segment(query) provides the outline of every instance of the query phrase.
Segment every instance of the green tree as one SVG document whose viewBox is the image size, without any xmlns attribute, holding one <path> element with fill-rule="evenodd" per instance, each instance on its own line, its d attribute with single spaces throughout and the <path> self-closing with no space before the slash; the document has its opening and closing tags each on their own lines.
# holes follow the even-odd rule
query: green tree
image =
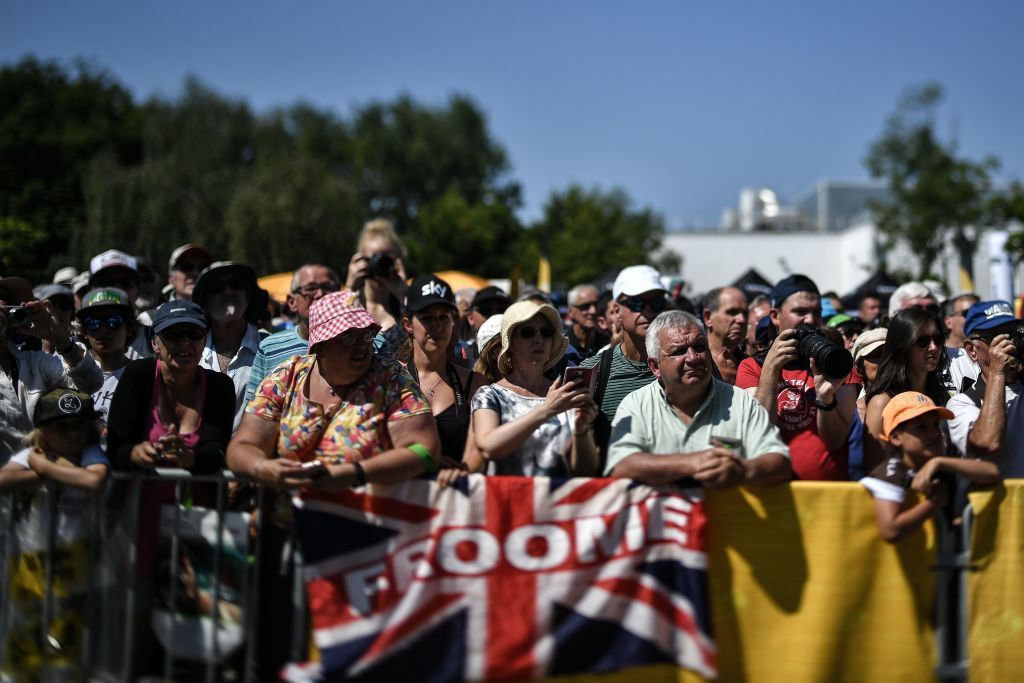
<svg viewBox="0 0 1024 683">
<path fill-rule="evenodd" d="M 1024 185 L 1019 181 L 1012 181 L 1006 191 L 994 195 L 991 200 L 989 206 L 991 221 L 994 226 L 1006 227 L 1013 223 L 1024 224 Z M 1010 234 L 1006 247 L 1016 263 L 1024 262 L 1024 231 L 1018 231 Z"/>
<path fill-rule="evenodd" d="M 501 205 L 511 214 L 520 204 L 520 186 L 508 177 L 508 162 L 504 149 L 490 136 L 484 114 L 466 97 L 453 97 L 444 108 L 422 107 L 406 95 L 391 103 L 374 103 L 358 111 L 352 126 L 353 169 L 366 214 L 387 216 L 394 220 L 398 231 L 410 248 L 411 268 L 417 272 L 435 268 L 435 254 L 426 246 L 427 238 L 419 233 L 422 226 L 434 231 L 439 214 L 453 220 L 456 204 L 444 197 L 459 196 L 468 210 L 481 211 L 473 208 Z M 421 221 L 420 211 L 435 201 L 441 202 L 426 222 Z M 446 246 L 462 238 L 460 234 L 447 233 Z M 456 265 L 464 267 L 472 263 L 460 260 Z M 467 219 L 458 219 L 458 224 L 467 225 Z"/>
<path fill-rule="evenodd" d="M 580 283 L 590 282 L 628 265 L 647 263 L 665 271 L 678 269 L 680 261 L 678 255 L 671 253 L 655 256 L 660 249 L 664 232 L 664 220 L 649 208 L 635 209 L 629 195 L 619 188 L 606 192 L 596 188 L 587 190 L 573 184 L 564 191 L 552 193 L 545 206 L 542 219 L 530 228 L 531 248 L 527 251 L 531 257 L 523 265 L 528 278 L 535 275 L 539 257 L 546 245 L 552 268 L 552 281 L 567 287 Z"/>
<path fill-rule="evenodd" d="M 358 195 L 353 187 L 333 174 L 323 161 L 300 156 L 289 159 L 276 159 L 271 163 L 262 164 L 238 186 L 226 212 L 226 231 L 230 238 L 228 253 L 234 258 L 250 263 L 259 273 L 272 273 L 292 270 L 304 262 L 319 262 L 341 271 L 345 269 L 360 227 L 362 213 Z"/>
<path fill-rule="evenodd" d="M 941 142 L 935 132 L 935 115 L 942 99 L 942 88 L 935 83 L 906 90 L 895 113 L 888 118 L 881 136 L 872 143 L 865 163 L 873 177 L 886 179 L 892 199 L 887 202 L 877 202 L 872 205 L 878 229 L 891 243 L 904 240 L 919 259 L 919 277 L 928 276 L 947 239 L 951 237 L 960 255 L 960 266 L 973 278 L 973 258 L 977 243 L 977 231 L 982 229 L 986 216 L 986 195 L 990 186 L 989 173 L 998 165 L 992 157 L 979 162 L 958 158 L 955 144 Z"/>
<path fill-rule="evenodd" d="M 38 280 L 48 275 L 47 270 L 67 260 L 69 236 L 86 222 L 86 208 L 81 175 L 97 155 L 106 155 L 123 163 L 136 163 L 141 157 L 141 114 L 128 91 L 103 70 L 82 61 L 66 67 L 55 61 L 40 61 L 33 57 L 26 57 L 16 64 L 0 68 L 0 217 L 6 217 L 4 228 L 10 240 L 12 225 L 22 225 L 21 231 L 44 236 L 41 242 L 33 236 L 31 253 L 6 253 L 7 260 L 18 268 L 18 273 Z"/>
<path fill-rule="evenodd" d="M 483 201 L 471 204 L 458 192 L 450 191 L 437 199 L 429 202 L 420 209 L 415 229 L 415 238 L 406 240 L 411 262 L 421 272 L 451 269 L 465 270 L 484 277 L 506 278 L 519 261 L 521 241 L 524 235 L 522 227 L 509 205 L 496 201 Z"/>
</svg>

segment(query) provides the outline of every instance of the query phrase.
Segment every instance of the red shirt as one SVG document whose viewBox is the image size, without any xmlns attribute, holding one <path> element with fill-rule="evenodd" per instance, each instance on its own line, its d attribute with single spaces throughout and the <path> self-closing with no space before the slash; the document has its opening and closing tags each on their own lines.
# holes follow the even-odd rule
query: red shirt
<svg viewBox="0 0 1024 683">
<path fill-rule="evenodd" d="M 847 464 L 847 448 L 845 442 L 839 451 L 830 453 L 818 432 L 813 375 L 808 370 L 790 370 L 782 369 L 776 388 L 776 411 L 775 422 L 779 429 L 783 440 L 790 448 L 791 464 L 796 478 L 803 480 L 827 480 L 848 481 Z M 762 369 L 754 358 L 747 358 L 741 362 L 737 372 L 736 387 L 744 389 L 757 387 Z"/>
</svg>

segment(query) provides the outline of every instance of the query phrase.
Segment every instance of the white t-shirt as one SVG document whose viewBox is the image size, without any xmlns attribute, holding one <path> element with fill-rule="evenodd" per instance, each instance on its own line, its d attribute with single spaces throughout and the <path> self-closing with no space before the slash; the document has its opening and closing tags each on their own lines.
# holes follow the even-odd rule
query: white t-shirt
<svg viewBox="0 0 1024 683">
<path fill-rule="evenodd" d="M 1024 402 L 1021 398 L 1024 388 L 1019 379 L 1014 384 L 1005 388 L 1006 424 L 1002 447 L 996 455 L 995 460 L 1000 469 L 1000 474 L 1005 478 L 1020 478 L 1024 476 Z M 952 441 L 961 455 L 965 455 L 968 437 L 980 414 L 980 409 L 966 394 L 958 394 L 947 401 L 946 407 L 954 413 L 954 418 L 948 422 Z"/>
<path fill-rule="evenodd" d="M 980 374 L 980 368 L 978 364 L 970 358 L 963 349 L 951 348 L 947 347 L 946 351 L 950 359 L 949 371 L 954 390 L 958 393 L 962 391 L 964 378 L 968 378 L 972 381 L 976 381 Z"/>
</svg>

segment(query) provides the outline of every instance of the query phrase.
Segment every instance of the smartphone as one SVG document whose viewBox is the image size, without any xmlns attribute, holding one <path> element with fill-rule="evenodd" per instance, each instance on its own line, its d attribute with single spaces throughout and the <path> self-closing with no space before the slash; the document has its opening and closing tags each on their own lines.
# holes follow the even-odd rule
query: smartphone
<svg viewBox="0 0 1024 683">
<path fill-rule="evenodd" d="M 563 377 L 563 385 L 572 382 L 577 382 L 577 388 L 585 389 L 590 397 L 593 397 L 595 387 L 594 384 L 596 377 L 596 368 L 573 367 L 569 367 L 565 369 Z"/>
<path fill-rule="evenodd" d="M 300 467 L 305 472 L 309 472 L 311 477 L 315 479 L 328 473 L 325 464 L 321 461 L 315 460 L 302 463 Z"/>
<path fill-rule="evenodd" d="M 732 451 L 738 458 L 744 458 L 744 448 L 741 440 L 733 437 L 719 436 L 712 435 L 710 438 L 712 442 L 718 441 L 722 447 Z"/>
</svg>

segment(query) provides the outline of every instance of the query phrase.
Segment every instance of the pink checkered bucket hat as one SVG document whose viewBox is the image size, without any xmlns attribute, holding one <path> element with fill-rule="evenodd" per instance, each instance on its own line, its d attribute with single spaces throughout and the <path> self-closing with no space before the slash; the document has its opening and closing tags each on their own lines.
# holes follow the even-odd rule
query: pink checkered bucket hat
<svg viewBox="0 0 1024 683">
<path fill-rule="evenodd" d="M 340 291 L 328 294 L 313 303 L 309 310 L 309 346 L 311 353 L 317 344 L 333 339 L 351 329 L 373 329 L 375 333 L 382 327 L 364 308 L 346 303 L 351 300 L 352 292 Z"/>
</svg>

